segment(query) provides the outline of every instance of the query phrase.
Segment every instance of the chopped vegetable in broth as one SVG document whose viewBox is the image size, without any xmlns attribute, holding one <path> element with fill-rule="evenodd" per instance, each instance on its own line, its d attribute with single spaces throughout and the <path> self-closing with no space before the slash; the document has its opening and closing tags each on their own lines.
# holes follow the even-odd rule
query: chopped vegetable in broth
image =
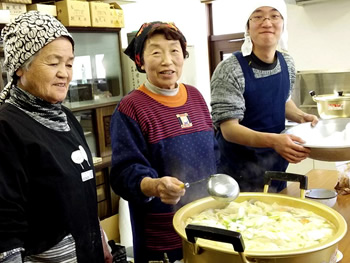
<svg viewBox="0 0 350 263">
<path fill-rule="evenodd" d="M 335 226 L 326 219 L 310 211 L 303 209 L 280 205 L 276 203 L 270 204 L 255 200 L 249 200 L 241 203 L 231 202 L 225 209 L 209 209 L 187 219 L 186 224 L 193 224 L 202 225 L 226 229 L 242 233 L 246 250 L 255 251 L 268 251 L 291 250 L 308 247 L 319 244 L 329 239 L 335 232 Z"/>
</svg>

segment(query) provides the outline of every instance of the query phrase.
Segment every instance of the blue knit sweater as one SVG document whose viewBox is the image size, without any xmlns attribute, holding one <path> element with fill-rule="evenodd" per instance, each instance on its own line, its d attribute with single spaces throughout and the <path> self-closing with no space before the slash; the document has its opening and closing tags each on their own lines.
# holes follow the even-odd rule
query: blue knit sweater
<svg viewBox="0 0 350 263">
<path fill-rule="evenodd" d="M 140 183 L 144 177 L 159 178 L 165 176 L 173 176 L 184 182 L 191 182 L 207 177 L 216 172 L 216 163 L 219 156 L 209 111 L 203 98 L 198 90 L 191 86 L 180 85 L 180 95 L 171 97 L 159 95 L 153 97 L 144 86 L 124 97 L 114 112 L 111 122 L 111 133 L 113 154 L 112 159 L 111 184 L 114 191 L 125 199 L 129 201 L 134 240 L 134 252 L 136 262 L 146 262 L 147 255 L 154 251 L 163 252 L 181 249 L 181 239 L 176 233 L 172 225 L 172 219 L 176 210 L 185 204 L 202 197 L 207 196 L 206 183 L 195 185 L 185 195 L 176 206 L 164 204 L 157 198 L 148 198 L 141 192 Z M 187 100 L 181 105 L 179 96 L 187 96 Z M 169 260 L 181 259 L 182 255 L 177 257 Z M 169 103 L 164 103 L 167 99 Z"/>
</svg>

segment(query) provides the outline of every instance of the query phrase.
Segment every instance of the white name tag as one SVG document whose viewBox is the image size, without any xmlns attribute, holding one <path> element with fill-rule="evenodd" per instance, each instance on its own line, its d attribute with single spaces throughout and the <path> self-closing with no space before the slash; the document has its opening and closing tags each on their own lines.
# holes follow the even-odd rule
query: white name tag
<svg viewBox="0 0 350 263">
<path fill-rule="evenodd" d="M 93 171 L 91 170 L 84 172 L 81 173 L 82 181 L 84 182 L 93 178 Z"/>
</svg>

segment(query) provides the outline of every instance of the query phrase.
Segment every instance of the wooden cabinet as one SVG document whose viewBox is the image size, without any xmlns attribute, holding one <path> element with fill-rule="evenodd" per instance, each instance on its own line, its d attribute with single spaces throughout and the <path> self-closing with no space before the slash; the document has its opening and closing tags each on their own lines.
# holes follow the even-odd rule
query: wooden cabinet
<svg viewBox="0 0 350 263">
<path fill-rule="evenodd" d="M 113 105 L 109 106 L 98 108 L 96 110 L 97 130 L 100 153 L 101 157 L 110 156 L 111 154 L 111 139 L 109 129 L 110 131 L 110 126 L 111 116 L 116 106 L 117 105 Z"/>
<path fill-rule="evenodd" d="M 77 108 L 72 110 L 83 128 L 88 144 L 93 156 L 102 158 L 102 161 L 94 163 L 96 174 L 96 181 L 98 205 L 98 211 L 100 219 L 108 217 L 118 212 L 118 207 L 119 197 L 112 190 L 110 186 L 109 179 L 111 160 L 111 150 L 110 127 L 111 116 L 117 104 L 113 102 L 112 104 L 94 105 L 90 105 L 90 108 L 85 107 L 82 109 Z"/>
<path fill-rule="evenodd" d="M 69 95 L 63 104 L 71 109 L 82 125 L 85 135 L 93 156 L 101 157 L 102 161 L 95 164 L 97 186 L 98 212 L 101 219 L 108 217 L 118 212 L 119 197 L 110 189 L 109 176 L 111 161 L 111 152 L 110 124 L 111 116 L 117 104 L 123 96 L 123 86 L 121 62 L 121 52 L 120 29 L 94 28 L 68 28 L 75 41 L 75 58 L 73 66 L 73 77 L 70 87 L 70 91 Z"/>
<path fill-rule="evenodd" d="M 98 213 L 99 217 L 101 220 L 110 216 L 118 213 L 119 196 L 115 195 L 114 193 L 110 187 L 109 180 L 109 165 L 104 168 L 100 169 L 99 165 L 95 165 L 96 173 L 97 198 L 98 204 Z"/>
</svg>

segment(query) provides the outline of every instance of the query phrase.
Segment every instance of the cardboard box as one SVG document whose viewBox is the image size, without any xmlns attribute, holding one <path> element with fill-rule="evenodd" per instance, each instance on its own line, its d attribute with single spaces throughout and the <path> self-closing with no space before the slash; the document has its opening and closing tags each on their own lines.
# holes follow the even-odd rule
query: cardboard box
<svg viewBox="0 0 350 263">
<path fill-rule="evenodd" d="M 92 27 L 109 27 L 110 23 L 110 5 L 107 3 L 99 2 L 95 1 L 91 1 L 90 3 L 89 1 L 90 9 L 90 13 L 91 23 Z"/>
<path fill-rule="evenodd" d="M 57 11 L 57 19 L 60 20 L 63 25 L 68 26 L 72 26 L 89 27 L 91 26 L 90 15 L 89 3 L 88 2 L 80 1 L 69 0 L 65 0 L 63 1 L 55 2 L 56 7 Z"/>
<path fill-rule="evenodd" d="M 0 10 L 0 24 L 5 24 L 10 23 L 10 11 L 8 10 Z M 1 69 L 1 64 L 0 67 Z"/>
<path fill-rule="evenodd" d="M 27 11 L 34 10 L 36 10 L 42 13 L 51 15 L 56 17 L 57 16 L 57 12 L 56 7 L 55 5 L 41 4 L 33 4 L 31 5 L 27 5 Z"/>
<path fill-rule="evenodd" d="M 116 214 L 112 216 L 105 219 L 101 221 L 100 222 L 101 227 L 102 227 L 106 234 L 108 238 L 108 240 L 113 240 L 116 242 L 120 242 L 119 223 L 119 214 Z"/>
<path fill-rule="evenodd" d="M 110 23 L 109 27 L 121 28 L 124 27 L 124 15 L 123 11 L 119 5 L 117 3 L 113 2 L 114 3 L 110 3 Z"/>
<path fill-rule="evenodd" d="M 10 12 L 10 22 L 13 22 L 16 17 L 21 14 L 27 12 L 26 6 L 25 4 L 7 3 L 0 2 L 0 9 L 3 10 L 9 10 Z"/>
<path fill-rule="evenodd" d="M 0 0 L 0 2 L 8 3 L 12 3 L 27 4 L 32 4 L 32 0 Z"/>
</svg>

